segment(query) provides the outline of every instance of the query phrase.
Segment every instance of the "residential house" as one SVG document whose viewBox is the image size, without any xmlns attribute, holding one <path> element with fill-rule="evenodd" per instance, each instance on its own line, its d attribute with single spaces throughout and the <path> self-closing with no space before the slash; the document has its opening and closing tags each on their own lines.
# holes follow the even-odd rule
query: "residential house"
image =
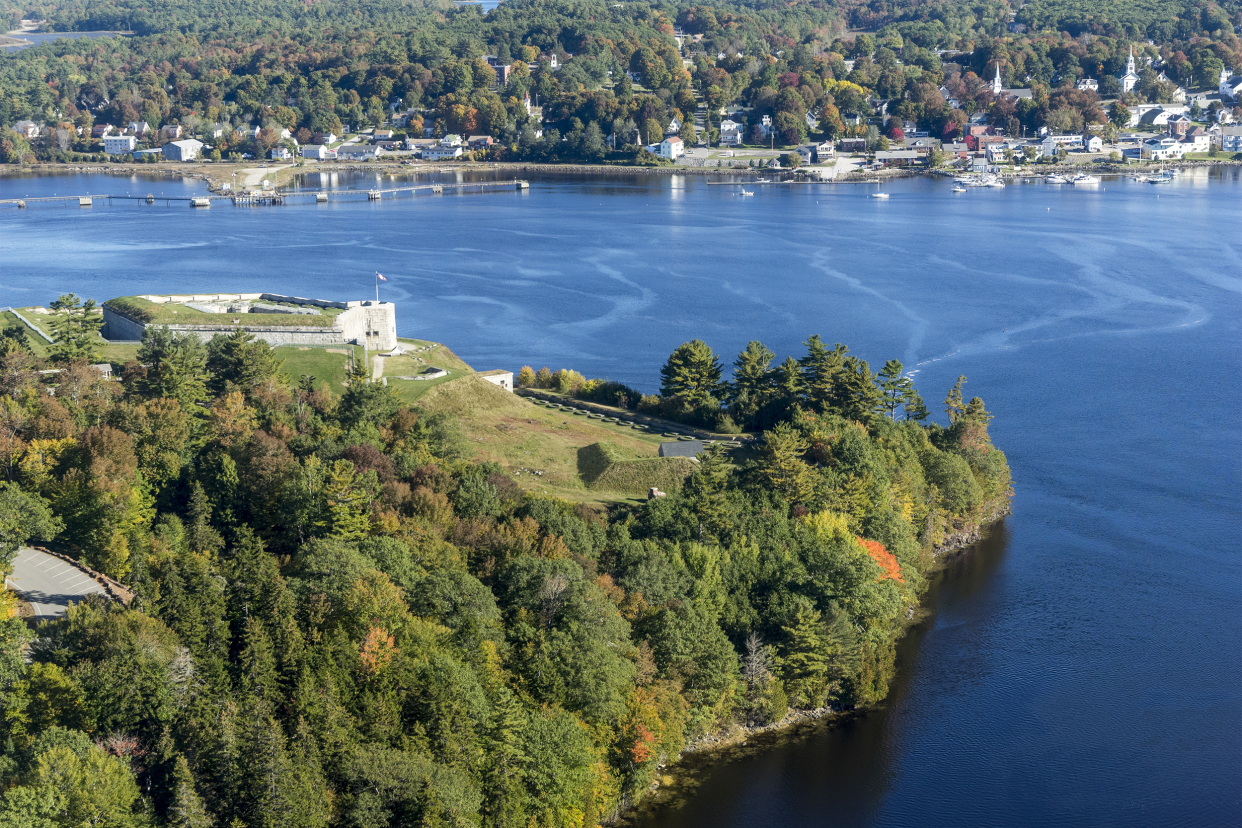
<svg viewBox="0 0 1242 828">
<path fill-rule="evenodd" d="M 288 160 L 293 156 L 287 147 L 281 146 L 273 148 L 270 152 L 270 158 L 274 160 Z"/>
<path fill-rule="evenodd" d="M 416 138 L 407 136 L 404 142 L 404 148 L 408 151 L 420 151 L 430 146 L 436 146 L 439 142 L 433 138 Z"/>
<path fill-rule="evenodd" d="M 1221 127 L 1219 138 L 1219 146 L 1223 152 L 1234 153 L 1242 152 L 1242 126 L 1231 125 Z"/>
<path fill-rule="evenodd" d="M 1090 136 L 1084 140 L 1083 148 L 1090 153 L 1098 153 L 1103 151 L 1103 141 L 1101 137 L 1097 136 Z"/>
<path fill-rule="evenodd" d="M 1242 100 L 1242 75 L 1234 75 L 1228 67 L 1223 67 L 1220 72 L 1219 80 L 1218 91 L 1222 99 L 1232 101 L 1238 101 Z"/>
<path fill-rule="evenodd" d="M 118 154 L 128 154 L 133 152 L 136 146 L 137 138 L 133 135 L 125 135 L 123 136 L 105 136 L 103 140 L 104 152 L 109 155 Z"/>
<path fill-rule="evenodd" d="M 965 142 L 972 152 L 983 152 L 988 144 L 1000 142 L 1004 140 L 1003 136 L 992 134 L 980 134 L 976 135 L 966 135 Z"/>
<path fill-rule="evenodd" d="M 743 142 L 743 125 L 732 120 L 726 119 L 721 122 L 719 128 L 720 134 L 719 143 L 723 146 L 740 146 Z"/>
<path fill-rule="evenodd" d="M 1089 78 L 1082 78 L 1077 81 L 1076 88 L 1080 91 L 1089 91 L 1098 92 L 1099 84 L 1095 79 Z"/>
<path fill-rule="evenodd" d="M 161 128 L 162 137 L 170 141 L 180 139 L 182 135 L 183 129 L 180 124 L 168 124 Z"/>
<path fill-rule="evenodd" d="M 842 138 L 838 140 L 837 145 L 840 152 L 845 153 L 861 153 L 866 152 L 867 148 L 866 139 L 862 137 L 854 137 L 852 138 Z"/>
<path fill-rule="evenodd" d="M 440 145 L 444 147 L 461 147 L 463 142 L 460 135 L 454 134 L 447 134 L 440 139 Z"/>
<path fill-rule="evenodd" d="M 913 150 L 921 156 L 929 156 L 931 152 L 940 142 L 927 137 L 908 137 L 903 139 L 904 149 L 909 150 Z"/>
<path fill-rule="evenodd" d="M 805 113 L 804 117 L 808 130 L 813 131 L 817 130 L 819 121 L 813 114 L 813 113 L 809 111 Z"/>
<path fill-rule="evenodd" d="M 962 141 L 955 142 L 942 142 L 941 149 L 946 160 L 966 160 L 969 156 L 970 151 L 968 146 Z"/>
<path fill-rule="evenodd" d="M 1144 140 L 1141 147 L 1141 158 L 1148 160 L 1178 160 L 1182 158 L 1187 149 L 1173 136 L 1165 134 Z"/>
<path fill-rule="evenodd" d="M 337 154 L 335 150 L 329 149 L 326 145 L 320 144 L 310 144 L 301 148 L 303 158 L 319 160 L 327 160 L 336 158 Z"/>
<path fill-rule="evenodd" d="M 684 155 L 685 151 L 683 142 L 680 137 L 673 136 L 665 138 L 659 145 L 659 156 L 664 159 L 673 160 Z"/>
<path fill-rule="evenodd" d="M 1201 153 L 1210 151 L 1212 142 L 1212 136 L 1202 126 L 1195 126 L 1182 135 L 1180 143 L 1185 147 L 1185 152 L 1192 153 Z"/>
<path fill-rule="evenodd" d="M 19 120 L 13 124 L 12 130 L 25 138 L 30 139 L 38 137 L 42 131 L 40 125 L 30 120 Z M 95 137 L 102 137 L 102 134 L 108 134 L 105 132 L 100 135 Z M 109 131 L 112 128 L 108 127 Z"/>
<path fill-rule="evenodd" d="M 223 136 L 225 129 L 223 123 L 215 123 L 207 130 L 203 130 L 213 138 L 218 138 Z"/>
<path fill-rule="evenodd" d="M 822 163 L 834 158 L 836 153 L 834 145 L 831 139 L 813 144 L 815 149 L 816 159 L 815 163 Z"/>
<path fill-rule="evenodd" d="M 184 140 L 171 141 L 165 144 L 162 149 L 163 156 L 169 160 L 185 162 L 194 160 L 199 157 L 203 143 L 195 139 L 186 139 Z"/>
<path fill-rule="evenodd" d="M 373 134 L 373 141 L 391 140 L 393 138 L 394 134 L 393 130 L 389 129 L 376 129 Z"/>
<path fill-rule="evenodd" d="M 341 160 L 362 161 L 375 159 L 377 155 L 377 151 L 375 146 L 370 144 L 348 144 L 337 148 L 337 158 Z"/>
<path fill-rule="evenodd" d="M 148 123 L 145 121 L 131 122 L 128 126 L 128 131 L 140 139 L 144 137 L 149 133 L 151 129 Z"/>
<path fill-rule="evenodd" d="M 427 147 L 422 150 L 421 156 L 423 160 L 434 161 L 438 161 L 453 158 L 460 158 L 463 153 L 460 145 L 449 146 L 442 144 Z"/>
<path fill-rule="evenodd" d="M 921 163 L 923 159 L 917 152 L 910 150 L 894 150 L 892 151 L 877 151 L 875 154 L 876 163 L 883 166 L 902 167 L 912 166 Z"/>
<path fill-rule="evenodd" d="M 468 137 L 468 145 L 471 150 L 486 150 L 491 148 L 494 143 L 494 139 L 488 135 L 474 135 Z"/>
<path fill-rule="evenodd" d="M 802 160 L 802 163 L 807 165 L 815 163 L 816 159 L 816 152 L 813 145 L 799 145 L 795 150 Z"/>
<path fill-rule="evenodd" d="M 320 132 L 313 133 L 312 143 L 322 145 L 327 145 L 335 143 L 338 141 L 338 136 L 331 132 L 326 133 Z"/>
<path fill-rule="evenodd" d="M 678 134 L 682 127 L 681 121 L 674 116 L 670 121 L 666 130 L 665 131 L 666 134 Z"/>
<path fill-rule="evenodd" d="M 112 134 L 115 129 L 112 125 L 106 124 L 96 124 L 92 129 L 91 136 L 95 139 L 99 139 Z M 20 121 L 13 125 L 15 130 L 22 134 L 22 125 L 32 123 L 27 121 Z M 37 127 L 34 135 L 26 135 L 26 137 L 37 137 Z"/>
</svg>

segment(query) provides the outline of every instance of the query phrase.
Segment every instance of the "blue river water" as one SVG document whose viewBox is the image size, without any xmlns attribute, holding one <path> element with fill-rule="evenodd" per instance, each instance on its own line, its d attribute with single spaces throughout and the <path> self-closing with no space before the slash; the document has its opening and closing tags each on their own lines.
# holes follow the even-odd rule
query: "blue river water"
<svg viewBox="0 0 1242 828">
<path fill-rule="evenodd" d="M 960 373 L 996 416 L 991 430 L 1015 471 L 1014 514 L 981 545 L 951 566 L 928 596 L 934 616 L 902 642 L 899 679 L 886 706 L 856 722 L 713 768 L 679 805 L 643 813 L 644 826 L 1219 826 L 1242 822 L 1242 436 L 1237 403 L 1242 362 L 1242 178 L 1232 170 L 1188 172 L 1160 188 L 1117 178 L 1093 190 L 1031 183 L 953 195 L 947 182 L 913 178 L 884 185 L 889 200 L 868 199 L 869 185 L 763 186 L 750 198 L 692 176 L 533 179 L 529 190 L 369 201 L 359 196 L 265 208 L 95 202 L 95 207 L 0 207 L 0 306 L 46 303 L 68 290 L 99 299 L 142 292 L 262 290 L 341 299 L 373 296 L 375 270 L 387 276 L 380 297 L 397 302 L 399 333 L 445 342 L 477 368 L 568 367 L 654 391 L 664 357 L 681 341 L 701 337 L 729 360 L 751 339 L 761 339 L 783 359 L 811 334 L 845 344 L 874 364 L 902 359 L 933 409 Z M 200 182 L 164 179 L 0 176 L 0 198 L 88 192 L 181 195 L 202 191 Z M 372 187 L 375 177 L 314 176 L 302 186 Z"/>
</svg>

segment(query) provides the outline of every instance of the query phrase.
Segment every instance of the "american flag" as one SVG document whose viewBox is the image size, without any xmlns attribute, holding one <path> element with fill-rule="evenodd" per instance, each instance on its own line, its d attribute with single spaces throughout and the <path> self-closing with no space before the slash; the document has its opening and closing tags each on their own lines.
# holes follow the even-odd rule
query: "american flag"
<svg viewBox="0 0 1242 828">
<path fill-rule="evenodd" d="M 385 281 L 383 282 L 389 281 L 383 275 L 378 272 L 376 272 L 376 276 L 379 281 Z"/>
</svg>

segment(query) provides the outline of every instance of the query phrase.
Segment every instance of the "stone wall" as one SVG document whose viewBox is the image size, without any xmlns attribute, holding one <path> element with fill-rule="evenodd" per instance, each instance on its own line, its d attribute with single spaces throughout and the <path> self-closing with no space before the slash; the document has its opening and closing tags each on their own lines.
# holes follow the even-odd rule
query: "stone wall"
<svg viewBox="0 0 1242 828">
<path fill-rule="evenodd" d="M 336 324 L 330 328 L 306 326 L 217 325 L 169 325 L 169 330 L 195 334 L 206 343 L 217 334 L 229 335 L 240 327 L 272 345 L 322 345 L 365 344 L 373 350 L 390 350 L 398 345 L 395 324 L 395 305 L 386 302 L 378 304 L 369 302 L 348 302 L 349 307 L 336 317 Z M 141 340 L 146 325 L 104 305 L 103 310 L 104 326 L 101 332 L 105 339 L 134 341 Z M 306 304 L 312 303 L 307 300 L 264 294 L 263 298 L 272 301 L 296 301 Z M 214 301 L 215 297 L 199 296 L 186 298 Z M 217 295 L 227 302 L 230 295 Z M 328 306 L 338 306 L 346 303 L 334 303 Z"/>
</svg>

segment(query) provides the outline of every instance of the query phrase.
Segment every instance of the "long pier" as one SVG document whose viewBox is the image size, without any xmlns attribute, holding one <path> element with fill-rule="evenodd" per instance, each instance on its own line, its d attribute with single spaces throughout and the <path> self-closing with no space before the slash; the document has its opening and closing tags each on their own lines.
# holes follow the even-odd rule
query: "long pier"
<svg viewBox="0 0 1242 828">
<path fill-rule="evenodd" d="M 313 198 L 316 204 L 348 197 L 365 196 L 369 201 L 383 200 L 386 196 L 394 198 L 407 193 L 412 196 L 422 193 L 437 195 L 449 192 L 459 193 L 505 189 L 527 190 L 530 184 L 524 180 L 509 180 L 436 184 L 421 184 L 397 187 L 362 189 L 337 189 L 327 188 L 294 190 L 281 192 L 260 190 L 198 196 L 180 196 L 113 194 L 96 194 L 0 199 L 0 205 L 11 205 L 21 208 L 37 203 L 76 203 L 82 207 L 92 207 L 95 201 L 138 201 L 152 204 L 161 201 L 169 205 L 173 202 L 185 202 L 194 207 L 209 207 L 215 201 L 231 201 L 235 206 L 280 205 L 292 199 Z"/>
</svg>

